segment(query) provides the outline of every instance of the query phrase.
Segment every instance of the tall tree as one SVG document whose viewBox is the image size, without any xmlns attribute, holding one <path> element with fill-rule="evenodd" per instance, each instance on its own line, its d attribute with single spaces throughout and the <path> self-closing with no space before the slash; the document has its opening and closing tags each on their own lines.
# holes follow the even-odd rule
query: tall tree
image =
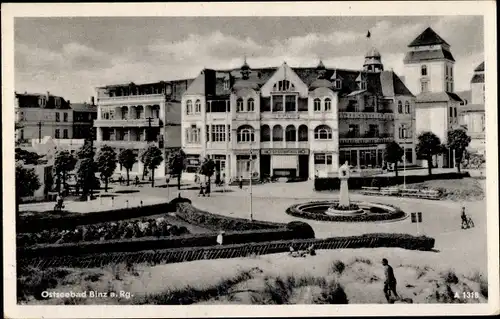
<svg viewBox="0 0 500 319">
<path fill-rule="evenodd" d="M 108 190 L 109 179 L 115 171 L 117 166 L 117 155 L 113 148 L 109 146 L 105 145 L 102 146 L 97 155 L 97 168 L 100 175 L 105 184 L 105 192 L 109 191 Z"/>
<path fill-rule="evenodd" d="M 32 196 L 36 190 L 40 188 L 41 186 L 39 178 L 34 169 L 27 168 L 23 167 L 19 161 L 16 165 L 16 172 L 15 178 L 16 192 L 15 196 L 16 208 L 16 213 L 19 213 L 19 208 L 20 198 L 27 196 Z"/>
<path fill-rule="evenodd" d="M 44 156 L 40 155 L 34 152 L 28 151 L 19 147 L 15 147 L 15 160 L 18 161 L 22 161 L 27 165 L 35 165 L 39 164 L 39 160 Z"/>
<path fill-rule="evenodd" d="M 150 145 L 146 148 L 141 157 L 141 160 L 145 166 L 146 167 L 151 171 L 152 187 L 154 187 L 154 172 L 156 168 L 160 165 L 163 159 L 161 150 L 156 146 L 154 145 Z"/>
<path fill-rule="evenodd" d="M 67 150 L 63 150 L 57 152 L 54 159 L 54 168 L 57 178 L 57 190 L 60 191 L 61 179 L 62 176 L 62 181 L 63 187 L 66 183 L 66 179 L 67 173 L 74 169 L 77 162 L 76 158 Z"/>
<path fill-rule="evenodd" d="M 447 136 L 447 147 L 453 151 L 454 151 L 456 165 L 458 173 L 461 172 L 460 168 L 462 160 L 466 152 L 467 147 L 468 147 L 471 140 L 471 137 L 467 135 L 465 129 L 456 129 L 448 131 Z"/>
<path fill-rule="evenodd" d="M 97 172 L 97 166 L 94 160 L 95 153 L 91 143 L 88 142 L 78 150 L 77 155 L 78 156 L 77 173 L 78 179 L 82 189 L 82 198 L 86 198 L 87 194 L 88 195 L 92 196 L 92 190 L 99 187 L 99 181 L 94 174 Z"/>
<path fill-rule="evenodd" d="M 168 160 L 168 166 L 169 172 L 171 175 L 175 175 L 177 177 L 178 189 L 179 191 L 181 188 L 181 179 L 182 173 L 186 168 L 186 154 L 181 150 L 177 150 L 177 151 L 169 153 Z"/>
<path fill-rule="evenodd" d="M 385 152 L 384 156 L 384 160 L 389 163 L 393 163 L 394 164 L 395 176 L 398 177 L 398 162 L 401 161 L 404 154 L 404 150 L 403 149 L 399 144 L 394 141 L 393 141 L 386 144 Z"/>
<path fill-rule="evenodd" d="M 133 166 L 137 161 L 137 155 L 130 149 L 123 149 L 119 154 L 118 159 L 119 163 L 126 169 L 127 179 L 127 186 L 129 186 L 129 174 L 130 170 L 132 170 Z"/>
<path fill-rule="evenodd" d="M 215 163 L 212 159 L 204 158 L 204 159 L 200 167 L 200 174 L 206 176 L 208 179 L 208 183 L 210 183 L 211 175 L 212 177 L 215 172 L 215 167 L 216 167 Z"/>
<path fill-rule="evenodd" d="M 416 152 L 418 157 L 427 160 L 428 166 L 428 171 L 429 175 L 432 175 L 432 156 L 440 154 L 443 152 L 443 147 L 440 140 L 438 136 L 428 130 L 427 132 L 422 132 L 418 137 L 418 142 L 416 148 Z"/>
</svg>

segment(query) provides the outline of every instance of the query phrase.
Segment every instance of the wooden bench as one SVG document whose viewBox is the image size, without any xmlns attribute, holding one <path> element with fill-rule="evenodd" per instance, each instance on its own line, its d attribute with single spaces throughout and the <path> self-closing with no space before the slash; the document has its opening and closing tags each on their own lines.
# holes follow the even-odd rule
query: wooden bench
<svg viewBox="0 0 500 319">
<path fill-rule="evenodd" d="M 362 189 L 362 194 L 371 195 L 379 195 L 380 193 L 380 188 L 376 187 L 367 187 L 363 186 Z"/>
<path fill-rule="evenodd" d="M 382 188 L 380 192 L 383 195 L 395 196 L 399 194 L 399 189 L 397 188 Z"/>
<path fill-rule="evenodd" d="M 439 191 L 433 190 L 421 190 L 419 194 L 420 199 L 421 198 L 430 199 L 438 199 L 440 198 L 440 194 Z"/>
</svg>

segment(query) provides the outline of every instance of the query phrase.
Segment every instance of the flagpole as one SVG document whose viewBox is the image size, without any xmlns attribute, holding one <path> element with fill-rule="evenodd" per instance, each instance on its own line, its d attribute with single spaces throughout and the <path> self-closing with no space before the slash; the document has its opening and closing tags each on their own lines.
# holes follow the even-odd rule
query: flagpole
<svg viewBox="0 0 500 319">
<path fill-rule="evenodd" d="M 226 175 L 224 181 L 224 193 L 228 187 L 229 181 L 229 139 L 231 132 L 230 133 L 229 122 L 229 111 L 227 105 L 227 100 L 226 103 L 226 156 L 225 171 Z"/>
</svg>

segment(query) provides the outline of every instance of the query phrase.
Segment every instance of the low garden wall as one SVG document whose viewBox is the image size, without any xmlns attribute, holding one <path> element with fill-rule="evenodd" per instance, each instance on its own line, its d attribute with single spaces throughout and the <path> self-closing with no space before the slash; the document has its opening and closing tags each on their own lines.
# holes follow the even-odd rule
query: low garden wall
<svg viewBox="0 0 500 319">
<path fill-rule="evenodd" d="M 126 263 L 140 263 L 161 264 L 182 262 L 205 259 L 231 258 L 287 252 L 292 244 L 296 250 L 302 250 L 312 245 L 317 249 L 367 248 L 388 247 L 397 247 L 414 250 L 431 250 L 434 246 L 436 239 L 424 236 L 417 237 L 406 234 L 385 234 L 367 234 L 359 236 L 339 237 L 324 239 L 310 239 L 288 240 L 259 243 L 226 245 L 207 247 L 197 247 L 165 249 L 151 251 L 129 252 L 99 253 L 76 257 L 70 256 L 26 256 L 18 255 L 18 264 L 44 268 L 58 266 L 85 268 L 94 267 L 100 267 L 107 264 Z"/>
<path fill-rule="evenodd" d="M 386 176 L 360 177 L 354 176 L 349 178 L 348 183 L 349 189 L 362 189 L 362 187 L 386 187 L 403 184 L 404 177 L 402 176 L 394 177 L 396 176 Z M 444 173 L 428 175 L 412 175 L 406 176 L 405 184 L 420 183 L 430 180 L 445 179 L 460 179 L 471 176 L 468 172 L 461 173 L 453 172 L 449 173 Z M 328 177 L 324 178 L 315 178 L 314 183 L 314 188 L 316 191 L 329 190 L 335 190 L 340 188 L 340 179 L 337 177 Z"/>
</svg>

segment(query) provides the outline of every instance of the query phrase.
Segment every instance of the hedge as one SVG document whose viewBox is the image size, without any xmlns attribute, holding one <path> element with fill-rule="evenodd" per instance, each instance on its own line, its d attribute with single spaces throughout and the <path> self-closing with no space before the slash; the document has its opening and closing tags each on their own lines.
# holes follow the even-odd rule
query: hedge
<svg viewBox="0 0 500 319">
<path fill-rule="evenodd" d="M 434 247 L 435 239 L 425 236 L 416 237 L 408 234 L 367 234 L 359 236 L 339 237 L 324 239 L 286 240 L 262 243 L 242 244 L 225 245 L 209 247 L 199 247 L 153 250 L 136 252 L 108 253 L 99 253 L 76 257 L 60 256 L 19 256 L 18 265 L 30 265 L 34 267 L 55 267 L 63 265 L 67 267 L 100 267 L 106 264 L 123 262 L 132 263 L 141 263 L 148 262 L 153 264 L 183 262 L 204 259 L 210 259 L 244 257 L 254 254 L 258 255 L 287 252 L 292 244 L 296 250 L 302 250 L 312 245 L 317 249 L 367 248 L 388 247 L 396 247 L 413 250 L 430 250 Z"/>
<path fill-rule="evenodd" d="M 384 204 L 378 204 L 381 205 L 388 206 L 394 208 L 394 211 L 383 211 L 377 207 L 371 207 L 370 210 L 373 214 L 363 214 L 350 216 L 346 215 L 328 215 L 323 213 L 309 212 L 299 209 L 300 205 L 301 206 L 305 204 L 297 204 L 287 208 L 286 213 L 292 216 L 300 218 L 324 221 L 341 222 L 363 222 L 384 221 L 403 218 L 407 214 L 401 210 L 397 207 L 392 205 Z M 311 202 L 306 203 L 308 204 L 323 204 L 332 203 L 329 201 L 315 201 Z"/>
<path fill-rule="evenodd" d="M 77 256 L 87 254 L 121 252 L 132 252 L 155 249 L 179 248 L 209 246 L 217 245 L 216 240 L 218 233 L 206 233 L 202 234 L 190 235 L 171 237 L 149 237 L 86 242 L 55 244 L 43 244 L 26 247 L 18 247 L 17 252 L 18 256 L 22 257 L 61 256 Z M 225 233 L 223 237 L 223 245 L 246 243 L 267 242 L 272 241 L 298 239 L 314 238 L 314 232 L 311 227 L 306 223 L 298 222 L 289 226 L 278 229 L 263 229 L 247 231 L 238 231 Z"/>
<path fill-rule="evenodd" d="M 176 198 L 169 203 L 163 203 L 139 207 L 133 207 L 107 210 L 105 211 L 89 212 L 85 213 L 57 212 L 61 215 L 55 215 L 53 210 L 36 213 L 36 215 L 28 216 L 18 216 L 16 224 L 16 229 L 17 233 L 24 233 L 37 232 L 54 228 L 61 229 L 73 229 L 80 225 L 84 225 L 135 218 L 159 214 L 163 214 L 167 212 L 175 212 L 177 204 L 180 200 L 190 203 L 190 199 L 184 198 L 180 199 Z"/>
<path fill-rule="evenodd" d="M 238 231 L 262 229 L 273 229 L 285 227 L 286 224 L 261 221 L 251 221 L 247 219 L 230 217 L 214 214 L 200 210 L 189 204 L 182 203 L 178 205 L 176 216 L 185 221 L 191 224 L 196 225 L 213 230 L 219 230 Z"/>
<path fill-rule="evenodd" d="M 362 189 L 362 187 L 386 187 L 403 184 L 403 176 L 384 176 L 364 177 L 354 176 L 349 178 L 348 183 L 349 189 Z M 459 173 L 455 172 L 448 173 L 444 173 L 428 175 L 412 175 L 406 176 L 406 184 L 421 183 L 429 180 L 446 179 L 460 179 L 471 176 L 468 172 Z M 340 179 L 336 177 L 328 177 L 324 178 L 315 178 L 314 183 L 314 190 L 318 191 L 327 190 L 334 190 L 340 188 Z"/>
</svg>

